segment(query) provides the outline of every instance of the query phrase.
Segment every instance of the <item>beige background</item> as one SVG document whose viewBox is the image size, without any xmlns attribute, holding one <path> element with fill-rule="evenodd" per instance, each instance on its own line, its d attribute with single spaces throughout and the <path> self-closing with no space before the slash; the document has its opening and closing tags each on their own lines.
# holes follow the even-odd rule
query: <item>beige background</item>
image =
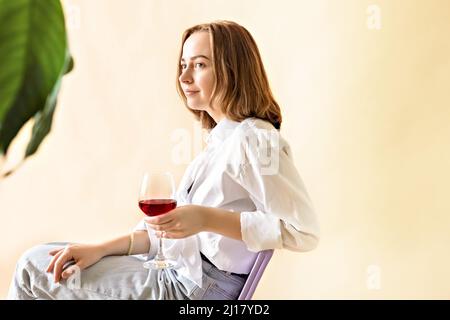
<svg viewBox="0 0 450 320">
<path fill-rule="evenodd" d="M 75 70 L 64 79 L 53 129 L 38 153 L 9 178 L 0 182 L 1 231 L 0 236 L 0 296 L 4 298 L 17 259 L 26 248 L 44 242 L 61 240 L 83 242 L 98 241 L 128 232 L 141 217 L 136 201 L 140 172 L 147 168 L 169 168 L 180 179 L 188 163 L 176 164 L 171 157 L 177 142 L 172 140 L 174 132 L 186 131 L 192 139 L 191 160 L 201 144 L 193 118 L 184 108 L 175 91 L 174 78 L 182 30 L 194 24 L 219 19 L 235 20 L 249 29 L 259 45 L 274 93 L 282 107 L 284 119 L 282 134 L 291 143 L 297 167 L 311 195 L 321 222 L 322 236 L 319 248 L 307 253 L 277 251 L 255 294 L 256 299 L 343 299 L 450 298 L 450 258 L 447 250 L 450 239 L 450 201 L 448 195 L 450 176 L 450 41 L 450 2 L 446 0 L 326 1 L 240 1 L 65 0 L 71 48 L 76 62 Z M 373 29 L 376 13 L 378 7 L 381 15 L 381 29 Z M 13 146 L 18 153 L 21 145 L 20 137 Z"/>
</svg>

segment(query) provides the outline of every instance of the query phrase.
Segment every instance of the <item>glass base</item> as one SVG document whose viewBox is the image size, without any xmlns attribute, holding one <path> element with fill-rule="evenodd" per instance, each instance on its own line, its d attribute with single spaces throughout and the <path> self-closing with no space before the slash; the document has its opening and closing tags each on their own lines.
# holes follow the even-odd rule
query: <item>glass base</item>
<svg viewBox="0 0 450 320">
<path fill-rule="evenodd" d="M 143 264 L 143 267 L 147 269 L 157 270 L 164 269 L 171 269 L 175 267 L 176 266 L 176 262 L 172 260 L 164 259 L 166 260 L 158 260 L 154 259 L 149 261 L 148 261 Z"/>
</svg>

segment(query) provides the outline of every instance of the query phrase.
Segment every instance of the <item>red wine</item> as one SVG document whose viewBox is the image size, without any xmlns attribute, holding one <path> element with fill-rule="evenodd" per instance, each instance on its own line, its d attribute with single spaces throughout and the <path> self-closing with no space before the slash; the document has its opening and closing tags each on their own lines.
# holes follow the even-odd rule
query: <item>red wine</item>
<svg viewBox="0 0 450 320">
<path fill-rule="evenodd" d="M 150 200 L 143 200 L 139 201 L 139 206 L 140 208 L 146 215 L 151 216 L 155 216 L 159 215 L 164 214 L 175 208 L 176 208 L 177 202 L 176 200 L 172 199 L 152 199 Z"/>
</svg>

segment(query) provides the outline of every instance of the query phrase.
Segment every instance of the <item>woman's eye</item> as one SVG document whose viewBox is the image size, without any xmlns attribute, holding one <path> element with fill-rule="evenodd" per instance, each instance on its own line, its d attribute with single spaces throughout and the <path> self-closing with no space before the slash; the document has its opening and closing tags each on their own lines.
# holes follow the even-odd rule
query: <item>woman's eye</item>
<svg viewBox="0 0 450 320">
<path fill-rule="evenodd" d="M 195 63 L 195 67 L 199 66 L 199 67 L 203 68 L 205 65 L 202 63 Z M 181 69 L 186 69 L 187 67 L 187 65 L 186 64 L 182 64 L 180 65 Z"/>
</svg>

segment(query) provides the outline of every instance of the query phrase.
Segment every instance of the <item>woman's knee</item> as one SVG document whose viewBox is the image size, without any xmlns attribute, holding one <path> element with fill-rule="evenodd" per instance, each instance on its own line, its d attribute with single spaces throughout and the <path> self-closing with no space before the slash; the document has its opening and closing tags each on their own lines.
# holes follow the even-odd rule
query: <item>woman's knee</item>
<svg viewBox="0 0 450 320">
<path fill-rule="evenodd" d="M 32 247 L 26 250 L 20 257 L 17 264 L 19 268 L 24 268 L 30 265 L 38 269 L 43 269 L 50 261 L 51 257 L 49 253 L 52 249 L 56 248 L 55 244 L 41 244 Z"/>
</svg>

